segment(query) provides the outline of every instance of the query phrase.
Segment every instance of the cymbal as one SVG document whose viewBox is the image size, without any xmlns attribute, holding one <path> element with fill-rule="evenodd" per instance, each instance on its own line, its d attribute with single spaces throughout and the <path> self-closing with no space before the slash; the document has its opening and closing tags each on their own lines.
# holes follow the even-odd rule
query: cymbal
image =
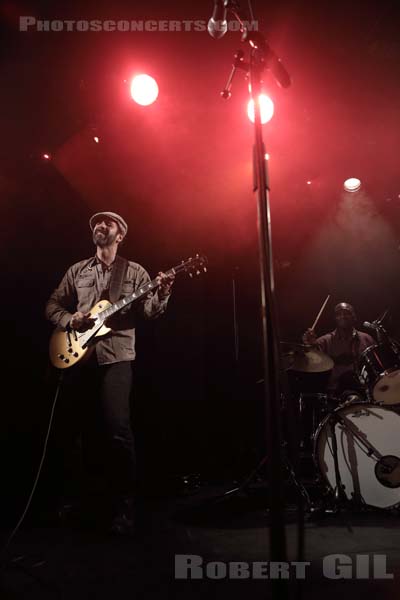
<svg viewBox="0 0 400 600">
<path fill-rule="evenodd" d="M 321 351 L 307 347 L 310 348 L 302 353 L 296 353 L 291 367 L 290 368 L 295 371 L 314 373 L 324 372 L 332 369 L 334 365 L 333 360 L 327 355 Z"/>
</svg>

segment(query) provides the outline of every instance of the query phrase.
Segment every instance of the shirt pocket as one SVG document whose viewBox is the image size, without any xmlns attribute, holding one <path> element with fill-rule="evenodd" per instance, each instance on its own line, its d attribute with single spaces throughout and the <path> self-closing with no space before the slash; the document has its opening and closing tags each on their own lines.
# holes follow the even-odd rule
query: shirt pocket
<svg viewBox="0 0 400 600">
<path fill-rule="evenodd" d="M 133 293 L 134 289 L 133 281 L 131 281 L 127 280 L 129 281 L 124 281 L 122 284 L 121 291 L 124 296 L 128 295 Z"/>
<path fill-rule="evenodd" d="M 94 279 L 92 278 L 83 278 L 85 279 L 81 279 L 77 280 L 76 285 L 79 288 L 89 288 L 94 286 Z"/>
<path fill-rule="evenodd" d="M 95 283 L 94 278 L 82 278 L 77 280 L 76 284 L 78 301 L 78 309 L 84 312 L 90 309 L 94 303 L 95 299 Z"/>
</svg>

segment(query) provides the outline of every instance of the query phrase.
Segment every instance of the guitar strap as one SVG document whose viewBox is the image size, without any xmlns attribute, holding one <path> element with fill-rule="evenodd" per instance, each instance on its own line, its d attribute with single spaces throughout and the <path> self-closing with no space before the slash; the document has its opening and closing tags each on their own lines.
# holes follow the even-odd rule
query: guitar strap
<svg viewBox="0 0 400 600">
<path fill-rule="evenodd" d="M 122 284 L 125 278 L 128 266 L 128 260 L 117 255 L 114 262 L 112 270 L 110 285 L 109 295 L 109 299 L 111 303 L 115 303 L 120 299 L 122 290 Z"/>
</svg>

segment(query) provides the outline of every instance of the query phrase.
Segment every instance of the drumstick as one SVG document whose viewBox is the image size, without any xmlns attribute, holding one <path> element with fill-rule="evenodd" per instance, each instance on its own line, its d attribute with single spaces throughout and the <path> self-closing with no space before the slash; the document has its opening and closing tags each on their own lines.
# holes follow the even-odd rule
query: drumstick
<svg viewBox="0 0 400 600">
<path fill-rule="evenodd" d="M 311 330 L 314 330 L 325 308 L 330 298 L 330 295 L 328 295 L 319 312 L 311 328 Z"/>
</svg>

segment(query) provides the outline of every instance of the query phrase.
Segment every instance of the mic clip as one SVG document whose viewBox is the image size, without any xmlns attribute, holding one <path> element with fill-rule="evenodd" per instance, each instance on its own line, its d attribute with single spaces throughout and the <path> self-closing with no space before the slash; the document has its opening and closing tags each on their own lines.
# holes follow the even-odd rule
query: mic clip
<svg viewBox="0 0 400 600">
<path fill-rule="evenodd" d="M 234 76 L 238 68 L 248 70 L 248 65 L 244 61 L 244 52 L 239 49 L 235 54 L 232 69 L 225 87 L 221 93 L 222 98 L 226 99 L 230 98 L 232 94 L 231 89 Z"/>
</svg>

